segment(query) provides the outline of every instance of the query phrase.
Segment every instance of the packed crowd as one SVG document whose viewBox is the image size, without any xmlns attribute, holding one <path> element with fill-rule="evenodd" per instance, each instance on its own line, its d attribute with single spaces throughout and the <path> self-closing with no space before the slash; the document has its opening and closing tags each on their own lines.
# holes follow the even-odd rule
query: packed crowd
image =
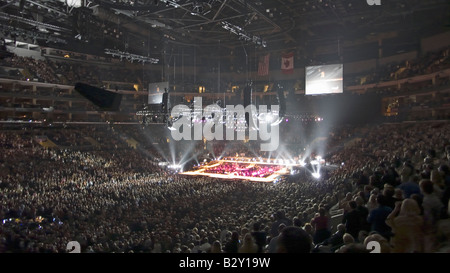
<svg viewBox="0 0 450 273">
<path fill-rule="evenodd" d="M 305 171 L 286 178 L 276 184 L 235 181 L 221 181 L 210 178 L 182 177 L 158 166 L 158 157 L 147 157 L 158 152 L 131 148 L 126 143 L 122 131 L 115 129 L 85 127 L 70 129 L 27 128 L 19 130 L 3 129 L 0 135 L 1 146 L 0 209 L 1 231 L 0 252 L 65 252 L 68 241 L 79 241 L 83 252 L 142 252 L 161 253 L 256 252 L 265 253 L 298 251 L 315 252 L 367 252 L 367 242 L 375 240 L 381 243 L 381 252 L 447 252 L 450 236 L 448 206 L 450 183 L 450 148 L 448 138 L 450 127 L 448 123 L 426 124 L 409 124 L 383 125 L 365 128 L 346 128 L 347 134 L 336 132 L 333 141 L 352 135 L 361 137 L 331 154 L 328 161 L 341 167 L 316 180 Z M 48 135 L 53 141 L 76 139 L 77 135 L 93 137 L 101 146 L 80 150 L 76 144 L 62 148 L 43 148 L 36 140 L 38 136 Z M 115 145 L 108 144 L 114 139 Z"/>
<path fill-rule="evenodd" d="M 356 84 L 368 84 L 403 79 L 417 75 L 430 74 L 450 67 L 450 47 L 446 47 L 437 52 L 430 52 L 425 55 L 412 60 L 407 60 L 401 63 L 390 63 L 380 67 L 368 74 L 363 76 L 359 75 L 350 80 L 347 84 L 351 85 Z"/>
<path fill-rule="evenodd" d="M 136 71 L 117 66 L 100 67 L 95 64 L 78 63 L 67 61 L 58 61 L 50 59 L 38 59 L 31 57 L 25 57 L 14 55 L 13 57 L 0 60 L 0 67 L 20 69 L 22 73 L 15 75 L 21 80 L 27 80 L 48 83 L 72 85 L 80 81 L 97 86 L 102 86 L 104 81 L 125 82 L 136 83 L 141 75 L 142 71 Z"/>
</svg>

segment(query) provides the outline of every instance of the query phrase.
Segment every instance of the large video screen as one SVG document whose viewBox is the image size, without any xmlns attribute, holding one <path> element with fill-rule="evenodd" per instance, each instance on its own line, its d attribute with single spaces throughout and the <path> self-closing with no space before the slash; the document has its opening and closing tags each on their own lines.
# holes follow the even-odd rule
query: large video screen
<svg viewBox="0 0 450 273">
<path fill-rule="evenodd" d="M 334 64 L 330 65 L 326 65 L 310 66 L 306 67 L 305 72 L 306 73 L 305 80 L 305 95 L 315 95 L 326 94 L 343 93 L 343 64 Z"/>
<path fill-rule="evenodd" d="M 169 91 L 169 82 L 157 82 L 153 83 L 149 83 L 148 92 L 148 104 L 158 104 L 162 103 L 163 94 L 165 90 Z"/>
</svg>

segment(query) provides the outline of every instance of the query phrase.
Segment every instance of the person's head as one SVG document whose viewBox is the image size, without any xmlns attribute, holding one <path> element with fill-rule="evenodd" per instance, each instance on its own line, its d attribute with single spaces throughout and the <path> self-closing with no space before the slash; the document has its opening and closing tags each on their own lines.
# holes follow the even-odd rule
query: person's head
<svg viewBox="0 0 450 273">
<path fill-rule="evenodd" d="M 221 253 L 222 251 L 222 246 L 220 242 L 221 241 L 215 240 L 212 245 L 211 248 L 211 253 Z"/>
<path fill-rule="evenodd" d="M 443 164 L 441 165 L 440 165 L 438 169 L 442 174 L 443 176 L 450 175 L 450 169 L 448 165 L 444 164 Z"/>
<path fill-rule="evenodd" d="M 251 233 L 247 233 L 244 235 L 243 244 L 253 244 L 254 242 L 253 235 L 252 237 Z"/>
<path fill-rule="evenodd" d="M 364 199 L 360 196 L 357 197 L 353 200 L 356 202 L 357 206 L 363 206 L 365 203 Z"/>
<path fill-rule="evenodd" d="M 420 208 L 416 200 L 409 198 L 403 200 L 400 209 L 400 211 L 399 215 L 406 216 L 412 216 L 419 215 L 421 212 Z"/>
<path fill-rule="evenodd" d="M 432 180 L 424 179 L 420 181 L 419 185 L 422 192 L 422 193 L 426 194 L 430 194 L 433 193 L 433 183 L 430 181 Z"/>
<path fill-rule="evenodd" d="M 368 203 L 371 203 L 372 204 L 376 203 L 377 198 L 377 194 L 371 194 L 369 197 Z"/>
<path fill-rule="evenodd" d="M 400 173 L 402 175 L 400 176 L 408 177 L 413 174 L 414 169 L 413 166 L 405 162 Z"/>
<path fill-rule="evenodd" d="M 286 229 L 286 224 L 282 223 L 278 226 L 278 232 L 281 233 L 282 232 L 285 227 Z"/>
<path fill-rule="evenodd" d="M 278 210 L 275 215 L 275 219 L 283 219 L 285 216 L 285 212 L 282 210 Z"/>
<path fill-rule="evenodd" d="M 260 231 L 261 227 L 261 223 L 259 222 L 255 222 L 253 225 L 253 230 L 256 231 Z"/>
<path fill-rule="evenodd" d="M 312 244 L 310 235 L 304 230 L 298 227 L 292 226 L 288 226 L 282 231 L 278 240 L 277 251 L 279 253 L 311 253 Z"/>
<path fill-rule="evenodd" d="M 320 207 L 319 210 L 319 215 L 321 216 L 325 216 L 326 212 L 326 209 L 324 207 Z"/>
<path fill-rule="evenodd" d="M 354 237 L 350 234 L 349 233 L 345 233 L 343 236 L 343 243 L 346 244 L 354 243 L 355 241 Z"/>
<path fill-rule="evenodd" d="M 300 227 L 302 226 L 302 222 L 300 218 L 296 217 L 294 217 L 293 220 L 293 225 L 296 226 Z"/>
<path fill-rule="evenodd" d="M 403 190 L 399 188 L 395 188 L 394 192 L 394 196 L 396 199 L 403 200 L 404 196 Z"/>
<path fill-rule="evenodd" d="M 364 192 L 366 193 L 370 193 L 370 191 L 374 188 L 370 185 L 364 185 Z"/>
<path fill-rule="evenodd" d="M 419 206 L 419 208 L 422 204 L 422 196 L 416 193 L 410 195 L 410 199 L 412 199 L 416 201 Z"/>
<path fill-rule="evenodd" d="M 382 194 L 378 194 L 376 197 L 376 201 L 379 206 L 383 206 L 386 205 L 387 201 L 386 203 L 386 196 L 385 196 Z"/>
<path fill-rule="evenodd" d="M 345 232 L 346 228 L 345 230 L 345 225 L 341 223 L 337 225 L 337 231 L 341 232 Z"/>
<path fill-rule="evenodd" d="M 353 196 L 351 192 L 347 192 L 346 196 L 345 194 L 345 198 L 348 202 L 349 201 L 351 200 Z"/>
<path fill-rule="evenodd" d="M 231 234 L 231 240 L 234 241 L 239 241 L 239 232 L 237 231 L 233 231 Z"/>
<path fill-rule="evenodd" d="M 411 177 L 410 181 L 415 183 L 419 184 L 420 180 L 420 176 L 418 175 L 415 175 L 411 176 Z"/>
<path fill-rule="evenodd" d="M 348 203 L 350 208 L 353 210 L 357 208 L 357 204 L 356 201 L 353 200 Z"/>
<path fill-rule="evenodd" d="M 385 184 L 383 190 L 383 195 L 388 196 L 386 197 L 390 197 L 394 196 L 395 192 L 395 190 L 393 186 L 388 184 Z"/>
<path fill-rule="evenodd" d="M 303 228 L 307 233 L 311 233 L 313 232 L 313 228 L 311 224 L 310 223 L 306 223 Z"/>
<path fill-rule="evenodd" d="M 437 170 L 432 170 L 431 172 L 430 179 L 433 183 L 435 185 L 439 187 L 444 187 L 444 180 L 442 174 Z"/>
</svg>

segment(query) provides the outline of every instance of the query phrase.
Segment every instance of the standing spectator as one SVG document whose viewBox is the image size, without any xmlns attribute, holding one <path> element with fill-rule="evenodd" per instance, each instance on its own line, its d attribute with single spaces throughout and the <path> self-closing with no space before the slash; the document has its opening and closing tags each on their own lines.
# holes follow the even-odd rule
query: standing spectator
<svg viewBox="0 0 450 273">
<path fill-rule="evenodd" d="M 364 201 L 361 197 L 357 197 L 356 196 L 355 201 L 357 205 L 356 210 L 358 212 L 360 219 L 360 230 L 368 231 L 370 230 L 370 226 L 368 222 L 367 223 L 367 219 L 369 212 L 368 208 L 365 206 Z M 360 242 L 357 236 L 354 238 L 356 239 Z"/>
<path fill-rule="evenodd" d="M 270 233 L 271 237 L 277 236 L 278 234 L 278 228 L 281 223 L 283 223 L 287 226 L 291 226 L 292 224 L 292 220 L 291 220 L 285 216 L 285 212 L 282 210 L 278 210 L 274 216 L 275 218 L 275 222 L 272 224 Z"/>
<path fill-rule="evenodd" d="M 200 246 L 200 251 L 203 253 L 205 253 L 209 251 L 211 247 L 210 240 L 206 235 L 202 240 L 202 244 Z"/>
<path fill-rule="evenodd" d="M 222 248 L 222 246 L 219 240 L 215 240 L 212 245 L 210 249 L 209 253 L 223 253 Z"/>
<path fill-rule="evenodd" d="M 425 252 L 435 252 L 437 245 L 436 238 L 435 233 L 436 235 L 438 221 L 440 220 L 441 214 L 444 206 L 438 196 L 434 192 L 434 185 L 430 180 L 426 179 L 427 180 L 422 180 L 419 184 L 423 195 L 422 208 L 423 206 L 424 228 L 425 244 L 424 248 Z"/>
<path fill-rule="evenodd" d="M 370 225 L 371 223 L 371 230 L 369 231 L 372 231 L 376 232 L 385 238 L 389 240 L 392 234 L 391 233 L 391 228 L 387 225 L 385 221 L 388 216 L 392 211 L 392 209 L 386 205 L 385 196 L 381 194 L 378 194 L 377 199 L 377 201 L 378 207 L 369 212 L 369 214 L 367 220 Z"/>
<path fill-rule="evenodd" d="M 309 235 L 311 237 L 311 241 L 313 241 L 314 235 L 315 234 L 313 226 L 312 227 L 311 223 L 306 223 L 303 228 Z"/>
<path fill-rule="evenodd" d="M 348 203 L 352 200 L 353 196 L 351 192 L 347 192 L 344 199 L 340 201 L 339 206 L 339 208 L 344 210 L 344 214 L 349 210 L 349 206 Z"/>
<path fill-rule="evenodd" d="M 313 243 L 318 244 L 329 238 L 331 234 L 329 227 L 329 222 L 330 222 L 329 218 L 326 214 L 325 208 L 321 207 L 320 206 L 318 215 L 312 219 L 311 224 L 314 228 L 314 232 Z"/>
<path fill-rule="evenodd" d="M 400 184 L 410 181 L 412 181 L 412 178 L 414 175 L 415 170 L 413 166 L 410 164 L 406 162 L 405 162 L 402 167 L 401 171 L 400 172 Z"/>
<path fill-rule="evenodd" d="M 349 202 L 349 211 L 343 215 L 342 223 L 345 224 L 345 229 L 347 233 L 352 235 L 354 237 L 352 238 L 357 238 L 358 234 L 361 229 L 361 222 L 360 215 L 357 210 L 357 205 L 356 201 L 353 200 Z"/>
<path fill-rule="evenodd" d="M 267 236 L 265 232 L 263 231 L 261 231 L 261 222 L 255 222 L 253 225 L 253 232 L 251 232 L 251 234 L 253 237 L 255 241 L 255 242 L 258 246 L 258 253 L 263 253 L 264 248 L 266 245 L 267 240 Z"/>
<path fill-rule="evenodd" d="M 237 231 L 233 231 L 229 240 L 225 243 L 224 250 L 225 253 L 238 253 L 239 247 L 240 247 L 239 234 Z"/>
<path fill-rule="evenodd" d="M 378 207 L 377 200 L 376 202 L 377 196 L 377 194 L 372 193 L 369 198 L 368 202 L 366 204 L 367 210 L 368 208 L 369 213 L 374 209 Z"/>
<path fill-rule="evenodd" d="M 276 236 L 271 238 L 268 245 L 267 252 L 270 253 L 276 253 L 277 251 L 278 244 L 278 240 L 280 236 L 281 233 L 285 227 L 287 226 L 283 223 L 279 225 L 279 235 Z"/>
<path fill-rule="evenodd" d="M 391 208 L 392 210 L 395 206 L 395 202 L 398 200 L 394 197 L 395 192 L 395 188 L 392 185 L 386 184 L 385 183 L 382 194 L 384 195 L 385 199 L 385 204 Z"/>
<path fill-rule="evenodd" d="M 277 253 L 310 253 L 312 248 L 312 243 L 308 234 L 302 229 L 298 227 L 293 226 L 289 226 L 284 228 L 280 234 L 278 241 L 278 248 Z"/>
<path fill-rule="evenodd" d="M 423 252 L 423 243 L 424 239 L 423 232 L 423 225 L 424 223 L 423 218 L 420 214 L 421 212 L 419 206 L 415 200 L 407 198 L 400 202 L 397 202 L 395 208 L 387 218 L 386 223 L 392 228 L 393 236 L 391 239 L 391 243 L 393 246 L 392 252 L 397 253 L 417 253 Z"/>
<path fill-rule="evenodd" d="M 410 198 L 412 194 L 421 194 L 420 188 L 419 185 L 419 177 L 416 175 L 411 175 L 413 176 L 408 176 L 408 180 L 406 181 L 402 181 L 402 183 L 396 187 L 398 188 L 396 189 L 400 189 L 404 192 L 403 193 L 404 198 Z"/>
<path fill-rule="evenodd" d="M 240 247 L 238 251 L 238 253 L 258 253 L 258 246 L 255 242 L 251 233 L 246 233 L 244 236 L 243 242 Z"/>
</svg>

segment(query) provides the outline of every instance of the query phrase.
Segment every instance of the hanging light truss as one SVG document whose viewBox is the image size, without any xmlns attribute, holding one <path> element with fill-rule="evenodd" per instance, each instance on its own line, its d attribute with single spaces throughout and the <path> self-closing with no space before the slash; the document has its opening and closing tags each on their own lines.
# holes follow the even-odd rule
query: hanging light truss
<svg viewBox="0 0 450 273">
<path fill-rule="evenodd" d="M 133 62 L 135 61 L 145 63 L 150 63 L 155 64 L 159 62 L 159 59 L 153 58 L 148 57 L 144 56 L 121 51 L 112 49 L 105 49 L 105 54 L 110 55 L 113 57 L 117 57 L 121 59 L 121 60 L 125 59 L 128 61 Z"/>
<path fill-rule="evenodd" d="M 241 27 L 230 23 L 226 21 L 222 21 L 222 28 L 223 28 L 229 31 L 234 34 L 239 36 L 239 39 L 243 40 L 247 42 L 253 42 L 254 44 L 266 47 L 267 45 L 266 41 L 264 41 L 261 37 L 248 33 Z"/>
</svg>

